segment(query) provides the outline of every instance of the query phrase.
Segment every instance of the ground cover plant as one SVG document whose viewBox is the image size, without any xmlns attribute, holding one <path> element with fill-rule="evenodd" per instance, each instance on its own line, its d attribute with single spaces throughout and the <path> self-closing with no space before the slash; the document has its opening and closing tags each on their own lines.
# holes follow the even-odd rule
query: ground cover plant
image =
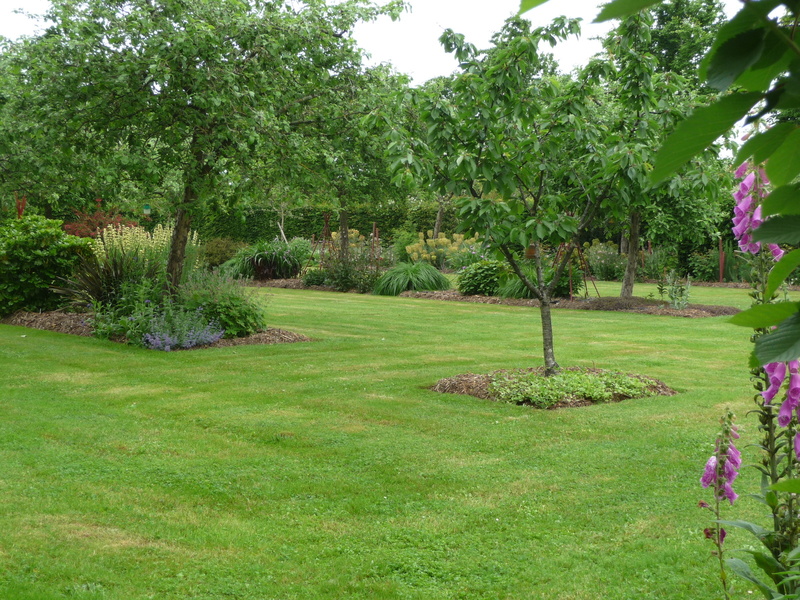
<svg viewBox="0 0 800 600">
<path fill-rule="evenodd" d="M 492 374 L 489 386 L 491 394 L 500 401 L 521 405 L 530 405 L 539 408 L 549 408 L 559 405 L 567 406 L 585 402 L 594 403 L 642 397 L 654 395 L 653 382 L 638 377 L 610 371 L 578 369 L 565 369 L 555 375 L 546 378 L 540 373 L 525 370 L 499 372 Z"/>
<path fill-rule="evenodd" d="M 529 338 L 539 335 L 531 308 L 435 302 L 424 300 L 267 288 L 272 325 L 312 336 L 314 344 L 236 347 L 166 354 L 97 340 L 0 325 L 0 412 L 0 507 L 6 527 L 0 529 L 0 596 L 14 598 L 142 599 L 147 598 L 459 598 L 516 597 L 693 599 L 714 596 L 718 586 L 703 539 L 704 515 L 697 509 L 699 469 L 711 451 L 720 406 L 742 413 L 750 406 L 748 382 L 739 376 L 748 341 L 723 320 L 564 310 L 552 315 L 567 341 L 559 351 L 570 364 L 647 374 L 664 381 L 681 393 L 566 410 L 547 411 L 426 390 L 442 376 L 536 365 Z M 761 510 L 743 503 L 741 517 L 758 522 Z M 734 598 L 751 597 L 742 581 L 736 581 Z M 747 534 L 731 531 L 731 544 L 748 544 Z M 742 449 L 758 435 L 744 428 Z M 758 485 L 744 480 L 738 493 L 747 494 Z"/>
</svg>

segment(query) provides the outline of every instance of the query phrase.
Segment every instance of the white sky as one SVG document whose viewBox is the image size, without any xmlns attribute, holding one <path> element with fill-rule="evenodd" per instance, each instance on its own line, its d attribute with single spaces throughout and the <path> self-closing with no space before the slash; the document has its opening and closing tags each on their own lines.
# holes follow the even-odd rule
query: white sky
<svg viewBox="0 0 800 600">
<path fill-rule="evenodd" d="M 444 52 L 437 39 L 447 27 L 465 35 L 467 40 L 480 48 L 486 48 L 491 35 L 502 26 L 503 21 L 518 10 L 520 0 L 409 0 L 412 10 L 403 14 L 398 22 L 386 18 L 374 23 L 358 25 L 355 34 L 360 46 L 372 55 L 372 63 L 391 63 L 399 71 L 411 75 L 416 85 L 434 77 L 449 74 L 456 68 L 455 60 Z M 591 24 L 599 10 L 599 0 L 551 0 L 524 15 L 536 26 L 546 25 L 556 16 L 579 17 L 583 19 L 581 40 L 573 38 L 551 49 L 564 72 L 586 63 L 592 55 L 600 50 L 599 42 L 590 39 L 603 35 L 614 23 Z M 43 13 L 49 5 L 48 0 L 0 0 L 0 35 L 13 39 L 23 35 L 30 35 L 36 32 L 34 22 L 12 11 L 20 8 L 32 13 Z M 740 4 L 739 0 L 723 0 L 730 15 L 734 13 Z"/>
</svg>

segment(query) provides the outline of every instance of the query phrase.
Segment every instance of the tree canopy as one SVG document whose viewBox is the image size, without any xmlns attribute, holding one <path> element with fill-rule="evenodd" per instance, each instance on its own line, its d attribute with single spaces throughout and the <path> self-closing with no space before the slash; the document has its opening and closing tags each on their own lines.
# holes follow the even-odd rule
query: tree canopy
<svg viewBox="0 0 800 600">
<path fill-rule="evenodd" d="M 360 0 L 350 0 L 331 6 L 321 0 L 297 2 L 250 0 L 89 0 L 80 3 L 56 0 L 45 18 L 49 26 L 42 35 L 10 47 L 4 60 L 18 99 L 6 103 L 3 125 L 23 110 L 30 122 L 35 122 L 43 138 L 36 148 L 52 147 L 54 160 L 68 169 L 74 156 L 103 157 L 125 147 L 122 166 L 137 181 L 152 186 L 162 185 L 173 174 L 180 183 L 172 199 L 177 221 L 169 269 L 171 281 L 177 282 L 192 216 L 203 205 L 235 194 L 239 184 L 248 181 L 247 170 L 279 162 L 283 177 L 300 172 L 317 157 L 319 133 L 332 113 L 329 109 L 361 74 L 361 55 L 350 33 L 356 22 L 386 13 L 396 16 L 404 4 L 395 0 L 382 8 Z"/>
</svg>

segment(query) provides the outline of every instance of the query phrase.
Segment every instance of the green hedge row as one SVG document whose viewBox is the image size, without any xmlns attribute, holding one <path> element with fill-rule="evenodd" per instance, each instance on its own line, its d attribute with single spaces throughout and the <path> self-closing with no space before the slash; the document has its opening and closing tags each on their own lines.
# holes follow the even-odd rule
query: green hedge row
<svg viewBox="0 0 800 600">
<path fill-rule="evenodd" d="M 373 223 L 377 224 L 382 239 L 389 242 L 395 230 L 423 231 L 432 230 L 436 219 L 437 207 L 434 203 L 408 206 L 404 202 L 385 206 L 357 205 L 348 210 L 348 226 L 366 235 L 372 232 Z M 279 237 L 280 232 L 277 226 L 277 217 L 274 211 L 261 207 L 252 207 L 240 213 L 212 214 L 199 221 L 197 228 L 202 238 L 206 240 L 217 237 L 224 237 L 249 243 Z M 338 230 L 338 214 L 333 207 L 305 207 L 295 210 L 285 221 L 285 232 L 288 237 L 320 237 L 324 227 L 324 213 L 329 212 L 331 232 Z M 453 232 L 457 224 L 455 209 L 449 208 L 445 213 L 441 231 Z"/>
</svg>

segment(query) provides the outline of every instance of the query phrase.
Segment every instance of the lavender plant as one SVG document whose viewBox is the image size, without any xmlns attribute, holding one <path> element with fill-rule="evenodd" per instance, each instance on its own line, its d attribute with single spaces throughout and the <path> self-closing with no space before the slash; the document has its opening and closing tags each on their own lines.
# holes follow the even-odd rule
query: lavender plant
<svg viewBox="0 0 800 600">
<path fill-rule="evenodd" d="M 210 321 L 204 316 L 202 308 L 188 310 L 181 306 L 168 302 L 159 310 L 155 312 L 150 322 L 149 331 L 144 334 L 141 341 L 142 345 L 150 349 L 168 351 L 175 349 L 188 349 L 194 347 L 213 343 L 222 338 L 225 332 L 214 319 Z"/>
</svg>

